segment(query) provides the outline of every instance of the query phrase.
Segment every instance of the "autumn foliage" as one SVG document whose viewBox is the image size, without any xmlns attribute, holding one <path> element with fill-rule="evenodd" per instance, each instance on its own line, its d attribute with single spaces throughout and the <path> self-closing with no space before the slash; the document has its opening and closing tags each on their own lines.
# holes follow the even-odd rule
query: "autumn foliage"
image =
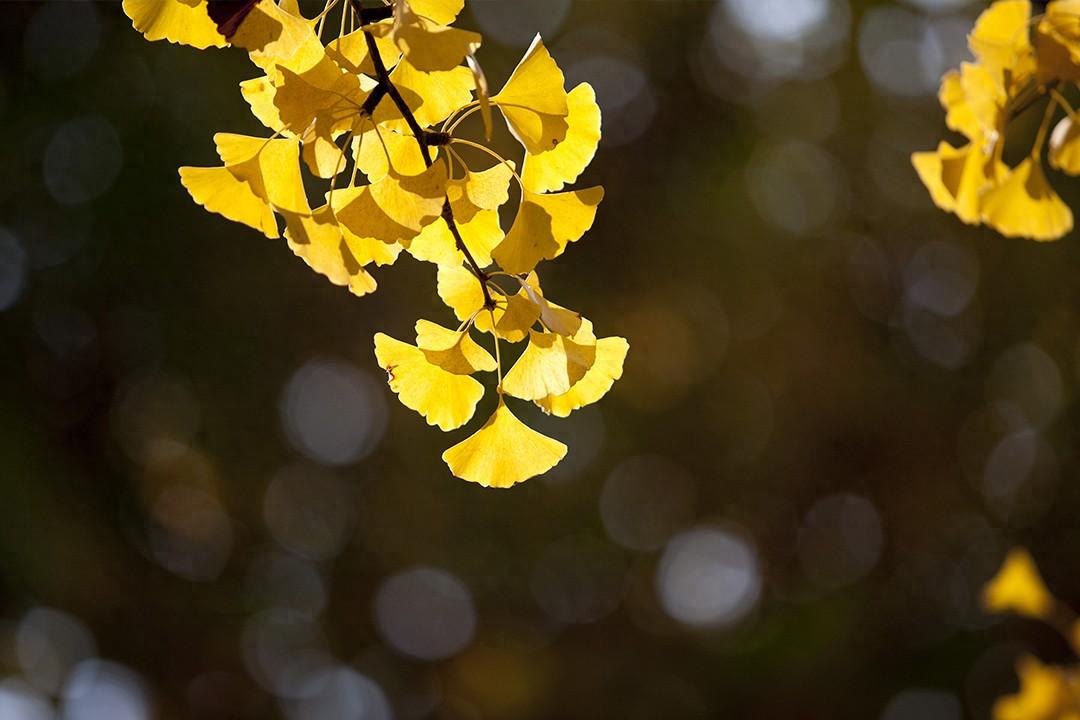
<svg viewBox="0 0 1080 720">
<path fill-rule="evenodd" d="M 480 34 L 452 27 L 465 0 L 402 0 L 367 8 L 358 0 L 329 0 L 318 17 L 304 18 L 294 0 L 124 0 L 124 9 L 143 36 L 202 48 L 232 46 L 245 50 L 260 74 L 239 86 L 244 100 L 270 134 L 263 138 L 220 132 L 214 138 L 222 166 L 180 168 L 181 181 L 195 201 L 212 212 L 286 243 L 311 269 L 360 297 L 377 289 L 372 269 L 394 263 L 403 252 L 434 266 L 438 293 L 459 323 L 454 328 L 418 319 L 414 343 L 376 334 L 375 355 L 402 403 L 445 432 L 469 424 L 486 389 L 477 377 L 495 372 L 498 398 L 494 412 L 477 431 L 442 454 L 454 475 L 486 486 L 507 487 L 549 470 L 565 456 L 566 446 L 526 426 L 512 412 L 506 397 L 532 403 L 560 418 L 603 397 L 621 374 L 629 343 L 618 337 L 597 337 L 589 320 L 544 296 L 537 266 L 561 255 L 592 227 L 603 188 L 569 189 L 593 158 L 600 138 L 601 115 L 593 90 L 586 82 L 566 91 L 563 74 L 538 35 L 500 91 L 491 93 L 475 54 L 482 41 Z M 521 161 L 502 157 L 488 146 L 497 112 L 522 148 Z M 476 113 L 482 118 L 483 137 L 465 137 L 462 122 Z M 326 183 L 325 195 L 314 204 L 305 190 L 305 177 Z M 525 346 L 507 370 L 500 344 Z M 512 203 L 512 222 L 504 229 L 499 211 Z"/>
</svg>

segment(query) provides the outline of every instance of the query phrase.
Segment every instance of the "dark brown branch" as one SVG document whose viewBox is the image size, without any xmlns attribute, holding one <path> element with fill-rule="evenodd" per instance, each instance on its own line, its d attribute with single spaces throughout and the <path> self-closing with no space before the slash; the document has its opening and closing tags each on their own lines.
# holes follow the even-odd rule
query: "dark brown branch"
<svg viewBox="0 0 1080 720">
<path fill-rule="evenodd" d="M 426 166 L 431 167 L 433 163 L 427 138 L 428 134 L 421 128 L 412 111 L 390 79 L 389 73 L 379 51 L 373 35 L 369 31 L 364 30 L 366 44 L 374 66 L 378 87 L 374 89 L 364 105 L 366 111 L 371 100 L 381 88 L 379 96 L 371 105 L 369 114 L 373 113 L 384 93 L 392 100 L 416 139 Z M 488 287 L 488 275 L 484 273 L 467 247 L 456 224 L 449 198 L 445 197 L 441 215 L 445 221 L 455 241 L 456 247 L 464 256 L 472 272 L 480 283 L 484 299 L 484 307 L 490 309 L 495 306 Z M 368 20 L 370 11 L 365 11 L 360 0 L 350 0 L 362 27 Z"/>
</svg>

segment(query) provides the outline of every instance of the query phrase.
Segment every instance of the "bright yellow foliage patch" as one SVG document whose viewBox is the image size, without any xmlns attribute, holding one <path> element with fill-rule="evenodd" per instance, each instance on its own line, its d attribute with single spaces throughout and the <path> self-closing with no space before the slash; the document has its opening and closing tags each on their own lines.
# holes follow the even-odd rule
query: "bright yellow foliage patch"
<svg viewBox="0 0 1080 720">
<path fill-rule="evenodd" d="M 1063 110 L 1066 115 L 1050 137 L 1049 166 L 1074 174 L 1080 171 L 1080 148 L 1073 142 L 1072 109 L 1061 93 L 1065 84 L 1080 81 L 1080 2 L 1076 0 L 1050 0 L 1043 14 L 1034 17 L 1031 0 L 997 0 L 980 15 L 967 41 L 976 62 L 966 62 L 943 77 L 939 96 L 947 127 L 967 137 L 968 143 L 956 149 L 943 141 L 936 152 L 915 152 L 911 160 L 935 205 L 970 225 L 986 224 L 1006 236 L 1042 241 L 1059 239 L 1073 229 L 1073 214 L 1051 187 L 1042 164 L 1043 151 L 1054 117 Z M 1043 119 L 1029 153 L 1013 168 L 1002 162 L 1010 123 L 1031 108 L 1043 108 Z"/>
<path fill-rule="evenodd" d="M 506 403 L 527 401 L 560 418 L 603 397 L 621 375 L 629 344 L 620 337 L 597 338 L 589 321 L 544 296 L 536 268 L 560 255 L 593 226 L 603 188 L 568 188 L 587 170 L 601 139 L 601 115 L 592 86 L 583 82 L 567 93 L 563 73 L 538 35 L 498 92 L 492 94 L 476 55 L 482 36 L 450 26 L 464 8 L 464 0 L 400 0 L 369 8 L 346 0 L 330 0 L 316 18 L 303 17 L 295 0 L 254 0 L 249 3 L 209 3 L 205 0 L 124 0 L 123 8 L 144 36 L 203 48 L 231 45 L 246 52 L 257 71 L 239 85 L 242 97 L 270 137 L 217 133 L 215 139 L 222 166 L 180 168 L 181 182 L 198 205 L 275 239 L 283 233 L 288 249 L 319 275 L 359 296 L 377 290 L 370 267 L 392 265 L 403 253 L 436 266 L 437 292 L 460 324 L 456 330 L 427 320 L 417 321 L 415 346 L 377 333 L 374 352 L 400 402 L 446 432 L 469 423 L 485 390 L 477 375 L 494 372 L 498 407 L 481 429 L 443 454 L 454 475 L 485 486 L 508 487 L 554 467 L 567 447 L 526 427 Z M 952 123 L 985 135 L 995 116 L 985 108 L 986 79 L 973 73 L 969 83 L 949 81 Z M 943 205 L 971 194 L 954 182 L 951 158 L 925 161 L 927 176 L 937 176 Z M 493 110 L 498 109 L 523 149 L 517 158 L 504 158 L 491 145 Z M 483 119 L 483 138 L 469 138 L 462 122 L 475 112 Z M 320 202 L 311 203 L 308 188 L 321 180 Z M 1054 157 L 1068 163 L 1069 142 Z M 529 341 L 519 351 L 504 345 Z"/>
</svg>

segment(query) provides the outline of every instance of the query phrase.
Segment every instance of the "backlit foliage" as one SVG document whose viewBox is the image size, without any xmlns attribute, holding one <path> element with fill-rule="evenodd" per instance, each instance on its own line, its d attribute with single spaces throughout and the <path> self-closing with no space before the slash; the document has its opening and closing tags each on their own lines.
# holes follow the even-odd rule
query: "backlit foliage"
<svg viewBox="0 0 1080 720">
<path fill-rule="evenodd" d="M 1016 548 L 1009 553 L 998 573 L 984 588 L 983 603 L 988 610 L 995 612 L 1010 612 L 1048 623 L 1065 637 L 1076 652 L 1080 654 L 1080 622 L 1069 608 L 1055 599 L 1046 587 L 1030 555 L 1025 549 Z M 1044 664 L 1034 657 L 1025 655 L 1017 662 L 1017 672 L 1020 685 L 1018 693 L 998 699 L 993 708 L 993 720 L 1077 720 L 1080 716 L 1080 667 Z"/>
<path fill-rule="evenodd" d="M 967 138 L 959 148 L 942 141 L 936 151 L 915 153 L 911 160 L 936 205 L 971 226 L 984 223 L 1004 235 L 1043 241 L 1059 239 L 1073 228 L 1073 213 L 1049 184 L 1043 162 L 1044 153 L 1052 169 L 1071 175 L 1080 174 L 1080 132 L 1072 106 L 1066 96 L 1080 80 L 1080 0 L 1051 0 L 1040 15 L 1032 10 L 1043 5 L 1026 0 L 999 0 L 981 14 L 967 40 L 975 62 L 966 62 L 943 77 L 938 97 L 946 112 L 945 125 Z M 1003 160 L 1007 137 L 1012 126 L 1030 110 L 1044 112 L 1031 148 L 1012 168 Z"/>
<path fill-rule="evenodd" d="M 206 209 L 286 243 L 313 270 L 360 297 L 377 289 L 371 268 L 394 263 L 403 252 L 436 266 L 437 291 L 458 321 L 456 329 L 426 320 L 417 320 L 415 345 L 377 333 L 374 352 L 401 402 L 444 431 L 459 429 L 472 419 L 485 390 L 477 375 L 496 373 L 497 408 L 480 429 L 442 454 L 456 476 L 486 486 L 507 487 L 553 468 L 566 453 L 566 446 L 527 427 L 512 413 L 506 396 L 531 403 L 560 418 L 603 397 L 620 376 L 629 344 L 620 337 L 596 337 L 591 322 L 544 296 L 536 269 L 541 262 L 558 257 L 590 230 L 604 189 L 569 189 L 590 162 L 599 143 L 601 118 L 593 89 L 585 82 L 566 92 L 562 72 L 538 35 L 502 88 L 492 94 L 475 55 L 481 35 L 451 27 L 465 0 L 402 0 L 365 8 L 360 0 L 329 0 L 317 18 L 304 18 L 294 0 L 124 0 L 123 8 L 143 36 L 204 48 L 231 45 L 245 50 L 261 73 L 239 87 L 252 112 L 272 133 L 266 138 L 218 132 L 214 139 L 222 166 L 180 168 L 181 181 L 194 200 Z M 490 140 L 496 110 L 524 149 L 521 163 L 501 157 L 481 140 Z M 325 196 L 315 208 L 304 189 L 305 174 L 327 182 Z M 462 122 L 477 112 L 483 121 L 484 138 L 463 138 Z M 505 373 L 500 341 L 525 347 Z M 500 209 L 513 199 L 518 203 L 508 230 L 500 222 Z M 490 337 L 491 352 L 475 340 Z"/>
</svg>

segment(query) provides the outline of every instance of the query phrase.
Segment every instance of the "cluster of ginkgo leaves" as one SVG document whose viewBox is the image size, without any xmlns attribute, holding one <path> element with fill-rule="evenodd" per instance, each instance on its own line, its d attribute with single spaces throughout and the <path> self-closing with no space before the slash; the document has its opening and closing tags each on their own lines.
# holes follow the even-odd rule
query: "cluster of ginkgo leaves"
<svg viewBox="0 0 1080 720">
<path fill-rule="evenodd" d="M 566 446 L 522 424 L 506 404 L 505 396 L 531 402 L 560 418 L 603 397 L 620 376 L 629 344 L 620 337 L 597 338 L 588 320 L 544 297 L 535 267 L 557 257 L 592 226 L 603 188 L 567 190 L 593 159 L 600 137 L 600 113 L 592 87 L 584 82 L 567 93 L 562 72 L 538 36 L 500 91 L 491 95 L 475 54 L 482 36 L 449 26 L 463 9 L 464 0 L 398 0 L 364 8 L 362 0 L 329 0 L 317 17 L 304 18 L 295 0 L 123 0 L 124 10 L 144 37 L 205 48 L 230 45 L 244 49 L 262 74 L 241 84 L 241 92 L 255 116 L 271 131 L 265 138 L 219 132 L 214 138 L 223 167 L 181 167 L 181 181 L 195 201 L 209 210 L 278 239 L 282 222 L 287 246 L 319 274 L 361 296 L 376 290 L 369 267 L 392 264 L 402 252 L 437 266 L 437 291 L 460 323 L 455 330 L 424 319 L 417 322 L 415 345 L 377 333 L 374 352 L 402 403 L 447 432 L 469 423 L 485 390 L 475 374 L 497 372 L 497 408 L 479 431 L 445 451 L 443 458 L 456 476 L 486 486 L 507 487 L 549 470 L 565 456 Z M 462 121 L 478 112 L 488 142 L 496 109 L 525 151 L 520 166 L 479 141 L 462 137 Z M 313 208 L 303 186 L 305 174 L 329 183 L 322 204 Z M 504 374 L 499 342 L 528 344 Z M 519 201 L 508 230 L 503 230 L 499 211 L 513 196 Z M 473 331 L 491 338 L 494 355 L 472 338 Z"/>
<path fill-rule="evenodd" d="M 995 612 L 1010 612 L 1047 623 L 1059 631 L 1080 655 L 1080 620 L 1070 608 L 1056 599 L 1046 587 L 1030 554 L 1021 547 L 1009 552 L 998 574 L 984 587 L 983 604 L 989 610 Z M 1018 693 L 998 699 L 993 708 L 993 720 L 1080 720 L 1080 667 L 1044 664 L 1033 656 L 1025 655 L 1016 663 L 1020 684 Z"/>
<path fill-rule="evenodd" d="M 1059 239 L 1073 228 L 1073 213 L 1048 183 L 1042 160 L 1044 147 L 1049 139 L 1047 157 L 1050 167 L 1071 175 L 1080 174 L 1080 126 L 1066 95 L 1080 80 L 1080 0 L 1051 0 L 1040 14 L 1034 15 L 1031 0 L 998 0 L 980 15 L 967 41 L 976 61 L 965 63 L 943 76 L 939 94 L 948 127 L 966 137 L 967 143 L 958 148 L 942 141 L 935 152 L 915 152 L 912 162 L 936 205 L 970 225 L 986 224 L 1004 235 L 1044 241 Z M 1043 116 L 1030 151 L 1012 168 L 1003 161 L 1007 131 L 1014 120 L 1036 106 L 1043 108 Z M 1050 131 L 1060 110 L 1065 114 Z"/>
</svg>

